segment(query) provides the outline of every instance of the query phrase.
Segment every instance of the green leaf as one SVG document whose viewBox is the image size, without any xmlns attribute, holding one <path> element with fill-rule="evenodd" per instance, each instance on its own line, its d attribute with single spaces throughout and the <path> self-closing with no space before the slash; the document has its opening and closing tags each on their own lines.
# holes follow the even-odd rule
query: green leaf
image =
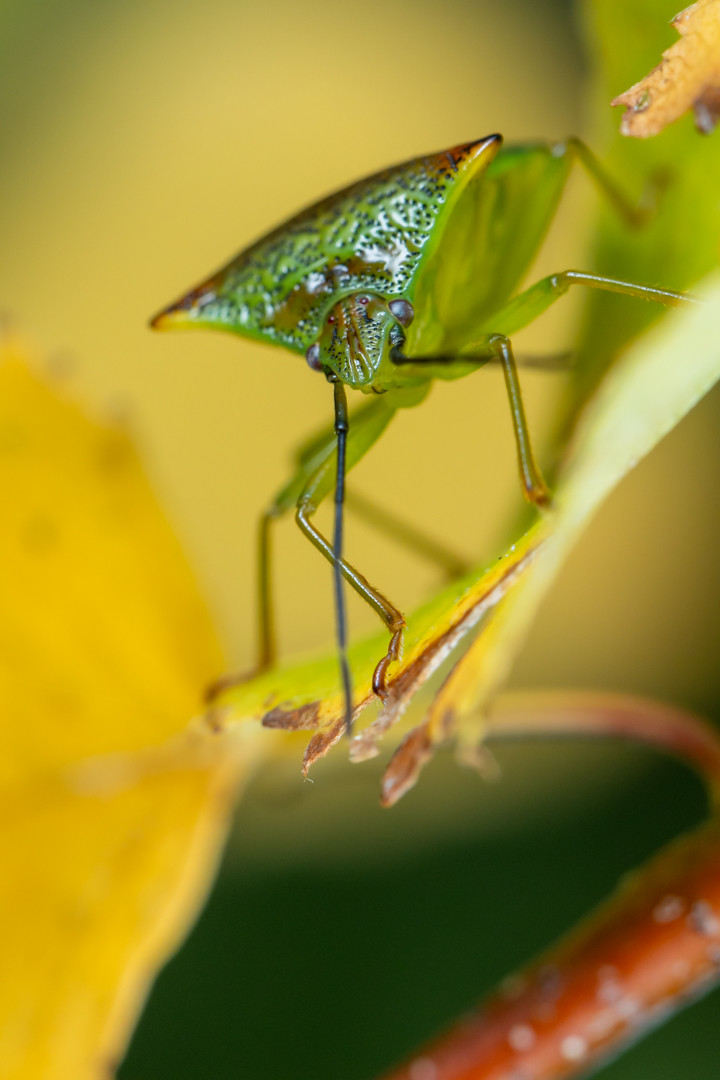
<svg viewBox="0 0 720 1080">
<path fill-rule="evenodd" d="M 699 136 L 689 115 L 654 139 L 639 141 L 620 135 L 621 111 L 609 108 L 611 99 L 657 64 L 663 50 L 678 39 L 669 22 L 678 9 L 674 0 L 587 0 L 577 6 L 585 25 L 585 37 L 595 73 L 591 92 L 592 116 L 588 140 L 611 172 L 636 198 L 656 192 L 657 214 L 645 227 L 629 233 L 608 207 L 600 204 L 589 267 L 599 273 L 683 291 L 690 289 L 717 266 L 720 253 L 720 201 L 717 197 L 717 179 L 720 174 L 720 139 Z M 571 417 L 577 415 L 577 405 L 588 398 L 617 351 L 663 315 L 656 305 L 618 301 L 606 294 L 595 292 L 588 296 L 577 347 L 581 362 L 576 368 L 573 392 L 567 408 Z"/>
</svg>

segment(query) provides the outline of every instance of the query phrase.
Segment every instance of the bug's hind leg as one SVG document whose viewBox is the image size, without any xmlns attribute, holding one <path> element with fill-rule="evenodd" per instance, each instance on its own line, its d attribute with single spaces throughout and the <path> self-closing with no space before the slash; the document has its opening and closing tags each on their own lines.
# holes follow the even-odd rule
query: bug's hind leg
<svg viewBox="0 0 720 1080">
<path fill-rule="evenodd" d="M 584 169 L 621 219 L 631 228 L 640 228 L 652 221 L 658 210 L 660 201 L 671 180 L 671 174 L 665 169 L 654 172 L 649 178 L 638 202 L 634 202 L 617 182 L 594 152 L 578 137 L 571 137 L 564 142 L 568 150 Z"/>
</svg>

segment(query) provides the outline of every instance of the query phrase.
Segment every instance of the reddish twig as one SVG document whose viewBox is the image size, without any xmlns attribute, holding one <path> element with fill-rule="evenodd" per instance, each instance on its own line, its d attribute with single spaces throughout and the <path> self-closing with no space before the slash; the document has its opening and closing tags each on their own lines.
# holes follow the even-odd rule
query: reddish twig
<svg viewBox="0 0 720 1080">
<path fill-rule="evenodd" d="M 702 828 L 679 839 L 623 883 L 614 896 L 567 937 L 524 971 L 507 979 L 487 1001 L 399 1069 L 387 1075 L 383 1080 L 557 1080 L 583 1074 L 720 981 L 720 814 L 716 814 Z M 687 759 L 700 770 L 714 795 L 718 794 L 718 736 L 700 720 L 669 707 L 618 696 L 578 695 L 536 696 L 501 707 L 489 724 L 489 736 L 581 734 L 611 734 L 642 739 Z"/>
<path fill-rule="evenodd" d="M 700 717 L 674 706 L 631 695 L 592 691 L 562 690 L 543 690 L 508 694 L 501 698 L 487 719 L 486 738 L 492 740 L 545 738 L 613 738 L 643 743 L 686 762 L 703 779 L 712 803 L 720 802 L 720 738 L 715 728 Z"/>
<path fill-rule="evenodd" d="M 720 981 L 720 821 L 716 818 L 699 830 L 675 842 L 630 879 L 599 911 L 527 970 L 507 980 L 488 1001 L 385 1080 L 552 1080 L 572 1076 L 594 1065 Z"/>
</svg>

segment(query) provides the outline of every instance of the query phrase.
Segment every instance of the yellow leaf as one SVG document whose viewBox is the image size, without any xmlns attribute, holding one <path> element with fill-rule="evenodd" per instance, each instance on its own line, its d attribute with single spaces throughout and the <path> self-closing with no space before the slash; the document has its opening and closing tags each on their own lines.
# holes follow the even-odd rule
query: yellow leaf
<svg viewBox="0 0 720 1080">
<path fill-rule="evenodd" d="M 2 793 L 0 839 L 4 884 L 0 896 L 0 944 L 3 976 L 0 985 L 0 1077 L 9 1080 L 109 1080 L 158 966 L 178 943 L 204 895 L 225 830 L 233 774 L 218 768 L 178 764 L 166 771 L 108 781 L 84 791 L 68 778 L 34 779 Z"/>
<path fill-rule="evenodd" d="M 720 0 L 699 0 L 675 16 L 672 22 L 682 39 L 664 52 L 662 62 L 644 78 L 611 102 L 613 106 L 625 106 L 627 110 L 621 122 L 621 134 L 642 138 L 655 135 L 690 110 L 694 110 L 696 125 L 702 133 L 712 132 L 720 117 Z"/>
<path fill-rule="evenodd" d="M 3 527 L 0 531 L 0 575 L 3 617 L 0 621 L 0 686 L 7 706 L 0 718 L 0 781 L 24 777 L 29 770 L 56 769 L 83 756 L 153 747 L 183 729 L 200 704 L 201 688 L 222 668 L 222 659 L 208 616 L 178 544 L 156 502 L 127 435 L 118 428 L 93 423 L 41 383 L 6 349 L 0 358 L 0 488 L 3 493 Z"/>
<path fill-rule="evenodd" d="M 0 897 L 0 1077 L 4 1080 L 108 1080 L 155 970 L 181 937 L 208 886 L 240 774 L 250 762 L 250 744 L 234 754 L 210 735 L 186 732 L 204 686 L 223 666 L 208 616 L 178 544 L 157 505 L 127 436 L 119 429 L 93 422 L 27 370 L 20 347 L 0 346 L 0 489 L 3 493 L 3 524 L 0 530 L 0 694 L 0 858 L 4 882 Z"/>
</svg>

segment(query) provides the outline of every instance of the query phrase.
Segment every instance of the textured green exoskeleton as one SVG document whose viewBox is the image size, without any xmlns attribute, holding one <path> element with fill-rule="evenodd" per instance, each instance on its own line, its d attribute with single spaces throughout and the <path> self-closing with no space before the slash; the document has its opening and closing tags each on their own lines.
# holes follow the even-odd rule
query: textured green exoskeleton
<svg viewBox="0 0 720 1080">
<path fill-rule="evenodd" d="M 503 364 L 525 497 L 541 507 L 549 498 L 532 453 L 509 336 L 536 318 L 575 283 L 673 304 L 684 301 L 681 294 L 574 271 L 552 275 L 519 294 L 514 294 L 552 219 L 574 160 L 580 160 L 631 225 L 640 219 L 583 144 L 576 140 L 503 149 L 499 134 L 389 168 L 322 200 L 263 237 L 153 320 L 154 328 L 217 328 L 284 347 L 305 357 L 309 366 L 334 384 L 335 428 L 299 452 L 296 473 L 262 516 L 259 539 L 260 623 L 259 671 L 274 663 L 275 648 L 270 591 L 269 522 L 294 506 L 299 527 L 335 567 L 338 628 L 348 727 L 353 713 L 346 655 L 341 575 L 379 613 L 391 635 L 389 649 L 376 666 L 373 688 L 384 700 L 388 666 L 399 657 L 405 623 L 402 614 L 341 556 L 344 477 L 381 434 L 397 409 L 421 402 L 434 378 L 453 379 L 468 375 L 490 359 Z M 332 544 L 313 526 L 312 515 L 335 485 L 335 536 Z M 370 401 L 347 421 L 344 386 L 372 395 Z M 451 554 L 435 550 L 446 566 L 453 563 Z M 428 551 L 428 540 L 417 535 L 414 540 Z M 408 530 L 396 525 L 395 531 L 407 541 Z"/>
</svg>

